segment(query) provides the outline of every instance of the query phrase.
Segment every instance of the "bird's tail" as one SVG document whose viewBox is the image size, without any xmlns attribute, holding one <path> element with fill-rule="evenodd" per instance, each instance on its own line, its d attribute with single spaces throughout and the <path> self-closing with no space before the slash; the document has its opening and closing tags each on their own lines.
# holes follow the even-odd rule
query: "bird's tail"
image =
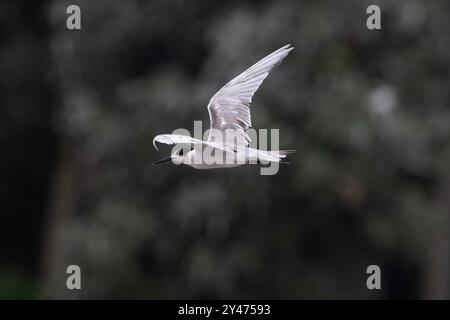
<svg viewBox="0 0 450 320">
<path fill-rule="evenodd" d="M 289 155 L 294 153 L 296 151 L 294 150 L 277 150 L 275 151 L 268 151 L 271 155 L 280 159 L 286 158 Z"/>
<path fill-rule="evenodd" d="M 274 152 L 278 152 L 283 158 L 296 152 L 296 150 L 279 150 L 277 151 L 272 151 Z"/>
</svg>

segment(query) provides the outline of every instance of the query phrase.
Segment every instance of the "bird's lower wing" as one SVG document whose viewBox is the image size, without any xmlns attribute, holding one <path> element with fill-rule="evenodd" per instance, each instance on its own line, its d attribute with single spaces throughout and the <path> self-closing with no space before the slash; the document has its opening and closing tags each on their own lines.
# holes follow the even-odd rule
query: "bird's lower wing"
<svg viewBox="0 0 450 320">
<path fill-rule="evenodd" d="M 200 144 L 208 146 L 228 152 L 235 152 L 230 148 L 221 144 L 208 141 L 204 141 L 190 137 L 190 136 L 171 134 L 161 134 L 163 135 L 158 135 L 153 139 L 153 143 L 154 147 L 158 150 L 158 149 L 155 143 L 156 142 L 167 144 Z"/>
<path fill-rule="evenodd" d="M 258 160 L 268 162 L 280 162 L 282 158 L 286 158 L 287 154 L 292 153 L 292 151 L 274 150 L 261 150 L 250 148 L 243 148 L 241 152 L 245 152 L 247 154 L 248 160 L 252 161 Z"/>
</svg>

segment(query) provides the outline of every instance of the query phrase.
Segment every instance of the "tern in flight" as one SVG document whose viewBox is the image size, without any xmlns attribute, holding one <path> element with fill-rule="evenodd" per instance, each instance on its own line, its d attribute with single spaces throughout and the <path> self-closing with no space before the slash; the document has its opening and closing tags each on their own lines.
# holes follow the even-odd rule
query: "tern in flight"
<svg viewBox="0 0 450 320">
<path fill-rule="evenodd" d="M 212 97 L 207 107 L 209 112 L 210 122 L 210 131 L 207 141 L 196 139 L 186 135 L 170 134 L 157 135 L 152 142 L 158 151 L 155 142 L 167 144 L 186 145 L 195 146 L 185 153 L 184 148 L 174 150 L 170 156 L 154 162 L 156 164 L 169 161 L 186 164 L 197 169 L 204 169 L 234 167 L 247 163 L 258 163 L 281 162 L 281 159 L 286 157 L 288 151 L 276 150 L 265 151 L 249 147 L 250 138 L 246 131 L 252 127 L 250 109 L 252 97 L 271 70 L 283 60 L 293 48 L 288 44 L 268 55 L 229 82 Z M 228 161 L 211 161 L 214 153 L 222 153 Z M 196 161 L 203 148 L 209 149 L 209 153 L 203 152 L 200 159 L 204 161 Z"/>
</svg>

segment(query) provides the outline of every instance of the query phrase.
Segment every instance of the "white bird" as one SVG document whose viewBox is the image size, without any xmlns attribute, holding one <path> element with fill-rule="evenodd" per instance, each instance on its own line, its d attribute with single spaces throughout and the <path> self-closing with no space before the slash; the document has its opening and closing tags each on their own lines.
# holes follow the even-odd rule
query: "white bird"
<svg viewBox="0 0 450 320">
<path fill-rule="evenodd" d="M 252 127 L 250 110 L 249 108 L 252 97 L 271 70 L 283 60 L 293 48 L 288 44 L 275 51 L 262 59 L 222 87 L 211 99 L 207 107 L 209 112 L 210 122 L 210 131 L 208 139 L 205 141 L 193 138 L 189 136 L 173 134 L 166 134 L 158 135 L 153 139 L 153 144 L 158 151 L 155 142 L 170 144 L 194 145 L 193 149 L 185 153 L 185 148 L 175 150 L 170 156 L 154 162 L 156 164 L 172 160 L 175 163 L 182 163 L 200 169 L 222 168 L 239 166 L 245 163 L 278 162 L 285 158 L 288 151 L 266 151 L 248 147 L 250 139 L 246 131 Z M 202 145 L 207 151 L 202 152 Z M 226 159 L 218 162 L 217 159 Z"/>
</svg>

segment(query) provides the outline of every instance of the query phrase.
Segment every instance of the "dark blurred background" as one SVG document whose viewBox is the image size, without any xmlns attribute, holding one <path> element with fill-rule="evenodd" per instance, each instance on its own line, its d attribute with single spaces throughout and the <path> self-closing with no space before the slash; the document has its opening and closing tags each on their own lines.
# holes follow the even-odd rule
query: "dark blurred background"
<svg viewBox="0 0 450 320">
<path fill-rule="evenodd" d="M 450 1 L 200 1 L 178 0 L 152 1 L 8 1 L 0 1 L 0 298 L 207 298 L 444 299 L 449 297 L 450 135 Z M 254 128 L 280 128 L 280 148 L 298 150 L 275 176 L 261 176 L 257 166 L 201 171 L 174 165 L 151 166 L 152 161 L 168 154 L 172 148 L 163 146 L 158 153 L 151 144 L 153 136 L 180 128 L 193 129 L 193 120 L 209 121 L 206 104 L 222 85 L 267 54 L 289 42 L 296 48 L 268 78 L 252 100 Z M 66 289 L 66 266 L 76 264 L 82 268 L 82 291 Z M 81 31 L 70 31 L 66 27 L 66 7 L 72 3 L 81 6 Z M 366 7 L 372 3 L 381 6 L 381 31 L 366 29 Z M 366 268 L 373 263 L 381 266 L 382 290 L 368 291 Z"/>
</svg>

